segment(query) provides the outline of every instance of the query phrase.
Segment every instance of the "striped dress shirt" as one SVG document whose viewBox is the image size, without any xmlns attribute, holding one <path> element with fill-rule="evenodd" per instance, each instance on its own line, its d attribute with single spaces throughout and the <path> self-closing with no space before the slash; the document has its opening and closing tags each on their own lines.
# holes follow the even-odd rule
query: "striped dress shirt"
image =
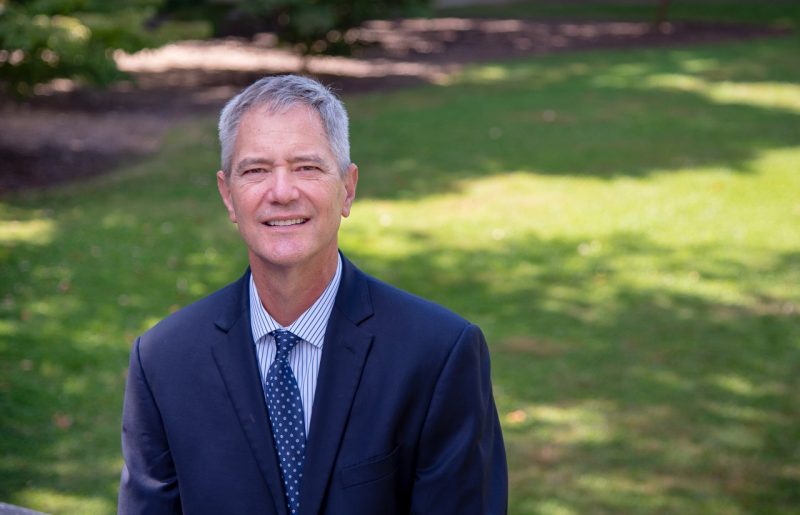
<svg viewBox="0 0 800 515">
<path fill-rule="evenodd" d="M 337 256 L 338 260 L 337 268 L 334 276 L 321 295 L 301 316 L 287 327 L 283 327 L 266 311 L 261 302 L 251 273 L 249 286 L 251 327 L 263 386 L 265 386 L 268 370 L 275 358 L 276 346 L 274 339 L 269 333 L 278 329 L 286 329 L 302 339 L 289 353 L 289 363 L 298 384 L 304 411 L 306 436 L 308 435 L 311 421 L 311 416 L 325 332 L 339 286 L 342 268 L 341 256 Z"/>
</svg>

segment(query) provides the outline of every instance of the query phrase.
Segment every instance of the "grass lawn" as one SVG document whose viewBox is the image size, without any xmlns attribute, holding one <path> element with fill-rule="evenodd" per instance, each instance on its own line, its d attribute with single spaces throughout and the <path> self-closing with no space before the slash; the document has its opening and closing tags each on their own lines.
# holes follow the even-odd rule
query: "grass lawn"
<svg viewBox="0 0 800 515">
<path fill-rule="evenodd" d="M 800 507 L 800 182 L 800 74 L 796 37 L 692 48 L 568 54 L 471 68 L 451 84 L 349 98 L 354 158 L 362 169 L 358 200 L 343 228 L 341 247 L 360 267 L 404 288 L 450 306 L 481 325 L 490 341 L 496 395 L 509 451 L 512 514 L 790 514 Z M 120 411 L 129 347 L 134 337 L 166 314 L 239 276 L 246 263 L 244 248 L 225 215 L 214 184 L 217 156 L 213 119 L 205 117 L 172 132 L 160 153 L 92 183 L 0 202 L 0 500 L 55 513 L 109 513 L 114 511 L 119 468 Z"/>
</svg>

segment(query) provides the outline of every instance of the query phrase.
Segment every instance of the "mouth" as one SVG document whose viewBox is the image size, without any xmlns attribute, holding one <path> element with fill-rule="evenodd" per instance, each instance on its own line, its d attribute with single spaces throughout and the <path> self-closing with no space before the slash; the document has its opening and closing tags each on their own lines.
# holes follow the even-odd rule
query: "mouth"
<svg viewBox="0 0 800 515">
<path fill-rule="evenodd" d="M 283 227 L 290 226 L 299 225 L 303 224 L 309 220 L 306 218 L 293 218 L 295 219 L 273 220 L 265 221 L 265 225 L 272 227 Z"/>
</svg>

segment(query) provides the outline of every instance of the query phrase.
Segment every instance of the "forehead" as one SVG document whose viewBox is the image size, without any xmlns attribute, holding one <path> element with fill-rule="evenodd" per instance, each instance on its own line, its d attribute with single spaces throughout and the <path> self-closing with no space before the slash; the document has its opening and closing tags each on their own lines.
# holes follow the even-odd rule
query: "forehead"
<svg viewBox="0 0 800 515">
<path fill-rule="evenodd" d="M 261 132 L 304 132 L 310 135 L 327 137 L 322 119 L 317 111 L 312 108 L 300 103 L 284 106 L 275 106 L 268 104 L 263 104 L 254 106 L 245 112 L 241 119 L 238 133 L 250 131 Z"/>
<path fill-rule="evenodd" d="M 267 105 L 254 106 L 242 116 L 234 145 L 234 162 L 254 154 L 285 152 L 304 152 L 313 151 L 326 157 L 333 158 L 329 140 L 320 116 L 314 109 L 302 104 L 294 104 L 287 108 L 276 110 Z"/>
</svg>

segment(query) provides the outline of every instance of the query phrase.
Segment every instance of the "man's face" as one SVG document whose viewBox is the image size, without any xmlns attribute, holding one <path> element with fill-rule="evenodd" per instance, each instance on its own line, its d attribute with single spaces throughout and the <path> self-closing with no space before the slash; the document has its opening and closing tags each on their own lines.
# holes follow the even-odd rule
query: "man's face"
<svg viewBox="0 0 800 515">
<path fill-rule="evenodd" d="M 229 178 L 218 171 L 218 187 L 231 219 L 235 223 L 248 247 L 251 266 L 255 269 L 293 268 L 314 273 L 333 262 L 338 248 L 337 234 L 342 216 L 348 216 L 355 194 L 358 172 L 353 164 L 342 179 L 319 115 L 305 105 L 295 105 L 282 113 L 272 114 L 263 106 L 254 107 L 242 116 L 234 147 Z"/>
</svg>

